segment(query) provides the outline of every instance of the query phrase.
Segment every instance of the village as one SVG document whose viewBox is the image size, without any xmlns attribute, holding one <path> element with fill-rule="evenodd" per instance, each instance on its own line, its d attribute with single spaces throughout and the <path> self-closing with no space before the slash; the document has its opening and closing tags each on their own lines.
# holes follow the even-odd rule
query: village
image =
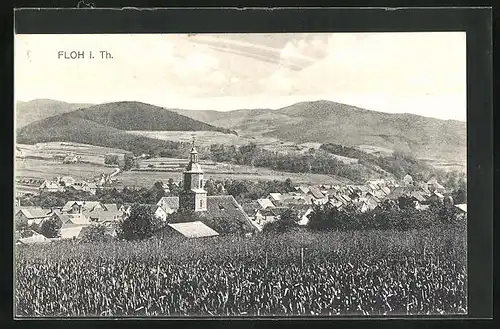
<svg viewBox="0 0 500 329">
<path fill-rule="evenodd" d="M 181 189 L 179 196 L 166 196 L 159 199 L 156 204 L 144 205 L 159 219 L 178 234 L 187 238 L 216 236 L 220 233 L 199 221 L 180 223 L 169 223 L 169 216 L 180 211 L 192 211 L 209 220 L 226 220 L 250 227 L 247 232 L 261 232 L 265 225 L 278 220 L 285 210 L 292 210 L 297 217 L 296 222 L 301 226 L 306 226 L 314 205 L 328 205 L 340 210 L 346 208 L 355 209 L 361 213 L 375 209 L 386 200 L 396 201 L 401 197 L 406 197 L 413 203 L 413 207 L 418 210 L 426 210 L 432 202 L 454 203 L 445 188 L 434 178 L 426 182 L 416 182 L 409 173 L 400 181 L 382 179 L 370 180 L 361 185 L 348 184 L 297 186 L 293 192 L 275 191 L 270 193 L 264 198 L 238 203 L 232 195 L 207 196 L 206 183 L 203 177 L 203 171 L 198 161 L 198 154 L 193 144 L 188 164 L 183 174 L 183 180 L 173 184 Z M 22 223 L 23 232 L 19 232 L 18 244 L 47 243 L 60 240 L 80 240 L 92 225 L 101 225 L 105 227 L 105 235 L 111 239 L 116 238 L 118 225 L 130 215 L 133 204 L 111 204 L 88 200 L 71 200 L 61 207 L 43 208 L 16 204 L 15 215 L 16 223 Z M 56 177 L 52 180 L 31 180 L 20 182 L 24 184 L 38 185 L 39 192 L 63 192 L 68 187 L 94 195 L 98 189 L 114 185 L 113 175 L 102 174 L 91 181 L 76 180 L 70 176 Z M 48 220 L 54 221 L 59 229 L 57 237 L 47 237 L 31 228 L 42 226 Z M 452 205 L 465 215 L 467 211 L 466 204 Z"/>
</svg>

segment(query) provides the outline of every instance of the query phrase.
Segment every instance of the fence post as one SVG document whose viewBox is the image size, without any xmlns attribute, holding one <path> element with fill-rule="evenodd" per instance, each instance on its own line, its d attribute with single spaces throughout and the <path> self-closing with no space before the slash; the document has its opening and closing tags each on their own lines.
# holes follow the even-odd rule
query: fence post
<svg viewBox="0 0 500 329">
<path fill-rule="evenodd" d="M 301 268 L 303 268 L 304 262 L 304 249 L 305 248 L 301 247 Z"/>
</svg>

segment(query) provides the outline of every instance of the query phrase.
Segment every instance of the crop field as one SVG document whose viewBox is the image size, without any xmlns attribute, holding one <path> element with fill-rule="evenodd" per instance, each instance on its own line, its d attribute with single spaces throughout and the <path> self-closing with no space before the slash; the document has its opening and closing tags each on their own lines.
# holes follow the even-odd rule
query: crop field
<svg viewBox="0 0 500 329">
<path fill-rule="evenodd" d="M 15 172 L 16 176 L 37 178 L 44 179 L 51 179 L 57 176 L 62 176 L 66 175 L 74 177 L 76 179 L 89 179 L 99 175 L 102 173 L 111 173 L 116 170 L 113 168 L 107 167 L 103 164 L 101 165 L 90 163 L 63 164 L 61 160 L 47 159 L 26 158 L 24 159 L 15 159 Z"/>
<path fill-rule="evenodd" d="M 106 154 L 114 154 L 122 156 L 126 153 L 125 151 L 118 149 L 95 146 L 91 145 L 65 142 L 52 142 L 48 143 L 39 143 L 35 145 L 17 144 L 16 145 L 20 150 L 24 158 L 39 158 L 53 160 L 57 157 L 63 157 L 70 154 L 80 156 L 81 162 L 103 165 L 104 163 L 104 158 Z M 62 159 L 56 160 L 62 162 Z"/>
<path fill-rule="evenodd" d="M 204 178 L 208 179 L 212 178 L 216 180 L 221 179 L 268 181 L 275 180 L 285 180 L 289 177 L 294 183 L 301 184 L 335 184 L 341 182 L 348 182 L 345 178 L 320 174 L 302 173 L 292 173 L 276 171 L 270 169 L 240 165 L 218 163 L 202 160 L 201 163 L 204 173 Z M 157 181 L 167 182 L 170 177 L 175 181 L 180 181 L 187 161 L 182 159 L 155 158 L 140 161 L 140 170 L 133 170 L 120 173 L 117 177 L 121 185 L 128 186 L 149 187 Z"/>
<path fill-rule="evenodd" d="M 191 315 L 214 316 L 319 315 L 331 316 L 346 315 L 447 314 L 465 314 L 467 310 L 466 246 L 463 229 L 453 227 L 404 232 L 381 231 L 331 232 L 327 233 L 293 232 L 282 235 L 258 235 L 248 238 L 228 236 L 205 239 L 186 240 L 171 238 L 162 240 L 158 238 L 138 242 L 80 243 L 63 242 L 40 246 L 16 246 L 15 265 L 15 310 L 18 317 L 59 316 L 178 316 Z"/>
<path fill-rule="evenodd" d="M 208 147 L 212 144 L 219 144 L 239 146 L 252 143 L 262 148 L 273 151 L 284 152 L 304 152 L 311 148 L 318 148 L 321 143 L 310 143 L 298 144 L 291 142 L 282 141 L 273 137 L 263 136 L 259 134 L 254 136 L 250 135 L 241 135 L 227 134 L 211 131 L 128 131 L 128 133 L 134 134 L 146 137 L 164 140 L 191 143 L 194 136 L 196 140 L 197 145 Z"/>
</svg>

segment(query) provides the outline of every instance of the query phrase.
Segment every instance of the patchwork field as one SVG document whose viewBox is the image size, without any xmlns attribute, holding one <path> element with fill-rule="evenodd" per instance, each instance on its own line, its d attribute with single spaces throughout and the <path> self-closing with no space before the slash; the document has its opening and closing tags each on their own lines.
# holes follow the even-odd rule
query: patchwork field
<svg viewBox="0 0 500 329">
<path fill-rule="evenodd" d="M 104 166 L 104 164 L 99 165 L 94 163 L 63 164 L 61 160 L 45 159 L 26 158 L 24 159 L 16 159 L 15 164 L 15 173 L 16 177 L 25 177 L 45 179 L 51 179 L 57 176 L 71 176 L 78 179 L 89 179 L 104 173 L 110 174 L 116 170 L 113 168 Z"/>
<path fill-rule="evenodd" d="M 104 158 L 106 154 L 115 154 L 121 156 L 126 153 L 124 150 L 111 148 L 102 147 L 84 144 L 61 142 L 51 142 L 47 143 L 39 143 L 34 145 L 16 144 L 18 151 L 17 155 L 22 158 L 39 158 L 52 160 L 57 159 L 57 161 L 62 162 L 61 158 L 70 155 L 79 156 L 81 162 L 103 165 L 104 163 Z"/>
<path fill-rule="evenodd" d="M 297 152 L 304 152 L 312 148 L 317 149 L 322 143 L 311 143 L 297 144 L 293 142 L 285 142 L 273 137 L 245 135 L 239 135 L 227 134 L 211 131 L 128 131 L 128 133 L 156 139 L 180 142 L 192 142 L 193 137 L 196 137 L 196 141 L 197 145 L 208 147 L 212 144 L 219 144 L 239 146 L 252 143 L 262 148 L 273 151 L 284 152 L 288 152 L 292 151 Z"/>
<path fill-rule="evenodd" d="M 103 173 L 111 174 L 116 169 L 104 165 L 104 155 L 109 154 L 124 154 L 123 150 L 72 143 L 43 143 L 34 145 L 17 144 L 21 155 L 15 158 L 16 177 L 26 177 L 44 179 L 51 179 L 57 176 L 71 176 L 77 179 L 91 179 Z M 287 173 L 268 169 L 220 163 L 202 160 L 201 164 L 205 172 L 205 178 L 246 180 L 258 180 L 262 181 L 290 179 L 297 184 L 333 184 L 343 182 L 349 182 L 343 178 L 318 174 Z M 139 161 L 139 168 L 135 168 L 131 171 L 123 172 L 116 176 L 118 189 L 124 186 L 150 187 L 157 181 L 167 182 L 169 178 L 179 182 L 182 178 L 182 172 L 187 163 L 187 159 L 162 158 L 154 158 Z M 64 164 L 59 156 L 70 154 L 80 155 L 82 162 L 71 164 Z"/>
<path fill-rule="evenodd" d="M 294 183 L 301 184 L 334 184 L 347 181 L 343 178 L 317 174 L 309 174 L 291 173 L 275 171 L 263 168 L 253 168 L 245 166 L 238 166 L 238 170 L 235 166 L 223 168 L 215 166 L 208 166 L 202 165 L 205 173 L 204 176 L 206 180 L 211 178 L 216 180 L 223 179 L 248 180 L 264 181 L 279 180 L 285 180 L 289 177 Z M 161 171 L 153 170 L 144 170 L 138 171 L 136 170 L 120 173 L 117 177 L 120 186 L 150 187 L 157 181 L 167 182 L 170 177 L 175 181 L 180 181 L 182 178 L 182 169 L 174 169 Z"/>
</svg>

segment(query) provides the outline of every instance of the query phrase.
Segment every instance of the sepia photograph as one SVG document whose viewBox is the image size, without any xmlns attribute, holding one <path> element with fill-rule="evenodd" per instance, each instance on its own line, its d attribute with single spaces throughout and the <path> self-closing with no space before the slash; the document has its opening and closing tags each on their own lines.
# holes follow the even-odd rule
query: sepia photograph
<svg viewBox="0 0 500 329">
<path fill-rule="evenodd" d="M 467 213 L 467 77 L 466 32 L 440 32 L 225 33 L 59 34 L 15 34 L 14 39 L 14 172 L 14 314 L 15 318 L 214 317 L 458 316 L 468 314 Z"/>
</svg>

